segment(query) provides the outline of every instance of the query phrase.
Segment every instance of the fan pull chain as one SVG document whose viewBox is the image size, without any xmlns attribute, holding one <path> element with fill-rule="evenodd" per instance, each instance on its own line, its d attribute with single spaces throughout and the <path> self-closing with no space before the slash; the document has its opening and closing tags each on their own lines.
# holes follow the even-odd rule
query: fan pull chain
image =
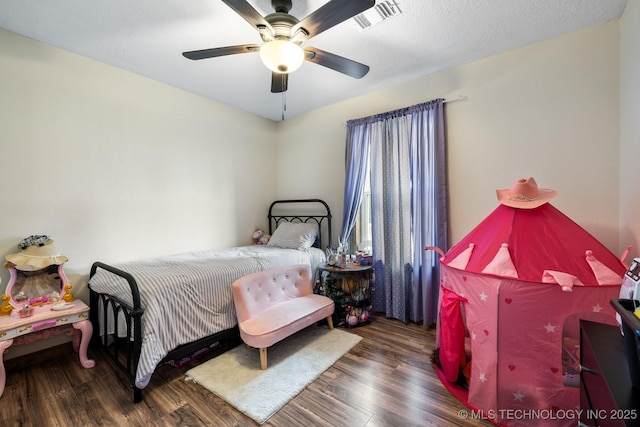
<svg viewBox="0 0 640 427">
<path fill-rule="evenodd" d="M 283 91 L 282 94 L 282 119 L 284 122 L 285 117 L 286 105 L 286 91 Z M 282 87 L 284 88 L 285 81 L 286 75 L 284 74 L 282 74 Z"/>
<path fill-rule="evenodd" d="M 284 120 L 284 113 L 286 109 L 286 105 L 285 92 L 282 92 L 282 115 L 281 119 Z"/>
</svg>

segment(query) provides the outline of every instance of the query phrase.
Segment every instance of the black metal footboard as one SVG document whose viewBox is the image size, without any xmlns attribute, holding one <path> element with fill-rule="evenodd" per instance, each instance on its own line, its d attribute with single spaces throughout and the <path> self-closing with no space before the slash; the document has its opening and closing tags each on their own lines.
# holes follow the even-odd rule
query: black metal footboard
<svg viewBox="0 0 640 427">
<path fill-rule="evenodd" d="M 136 280 L 131 274 L 109 265 L 96 261 L 92 266 L 89 279 L 90 299 L 90 319 L 93 326 L 92 345 L 101 347 L 128 378 L 133 392 L 133 402 L 138 404 L 142 399 L 142 390 L 135 385 L 135 380 L 142 347 L 142 319 L 144 312 L 140 302 L 140 296 Z M 178 360 L 195 353 L 199 350 L 210 347 L 217 342 L 228 341 L 232 346 L 240 343 L 238 325 L 233 328 L 224 330 L 196 341 L 179 346 L 168 353 L 159 363 L 160 364 L 173 360 Z M 90 280 L 99 269 L 103 269 L 123 278 L 128 282 L 132 294 L 133 307 L 110 295 L 97 292 L 92 289 Z M 124 318 L 126 330 L 125 336 L 118 336 L 119 326 Z M 112 323 L 112 329 L 108 327 L 110 318 Z"/>
<path fill-rule="evenodd" d="M 135 387 L 135 378 L 141 352 L 142 342 L 142 316 L 144 312 L 140 304 L 140 298 L 137 283 L 132 275 L 116 268 L 100 262 L 96 262 L 91 266 L 90 279 L 94 276 L 98 269 L 103 269 L 121 277 L 127 281 L 131 289 L 133 307 L 110 295 L 95 292 L 92 288 L 89 279 L 90 299 L 90 319 L 93 326 L 92 344 L 101 347 L 110 357 L 114 362 L 128 377 L 133 391 L 133 402 L 138 404 L 142 399 L 141 389 Z M 126 332 L 124 337 L 118 337 L 119 326 L 122 318 L 125 320 Z M 113 330 L 109 329 L 109 318 L 112 322 Z"/>
</svg>

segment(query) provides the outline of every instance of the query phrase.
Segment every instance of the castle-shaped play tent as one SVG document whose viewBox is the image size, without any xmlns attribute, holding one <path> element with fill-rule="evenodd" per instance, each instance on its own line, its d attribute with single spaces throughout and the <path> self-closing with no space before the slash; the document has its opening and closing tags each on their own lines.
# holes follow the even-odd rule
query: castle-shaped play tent
<svg viewBox="0 0 640 427">
<path fill-rule="evenodd" d="M 445 385 L 453 392 L 464 371 L 467 377 L 468 391 L 455 393 L 471 408 L 500 425 L 513 426 L 576 426 L 579 406 L 579 319 L 585 319 L 616 325 L 615 313 L 610 304 L 611 299 L 617 298 L 626 268 L 622 261 L 591 235 L 548 202 L 556 194 L 553 190 L 538 188 L 533 178 L 519 180 L 509 189 L 498 191 L 499 206 L 474 229 L 441 258 L 441 297 L 437 331 L 437 350 L 439 375 Z"/>
</svg>

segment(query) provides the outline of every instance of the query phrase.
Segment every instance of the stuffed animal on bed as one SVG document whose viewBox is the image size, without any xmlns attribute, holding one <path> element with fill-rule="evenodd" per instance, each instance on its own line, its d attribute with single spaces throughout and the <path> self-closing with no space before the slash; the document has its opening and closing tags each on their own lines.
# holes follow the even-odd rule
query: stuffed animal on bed
<svg viewBox="0 0 640 427">
<path fill-rule="evenodd" d="M 262 230 L 258 228 L 253 234 L 252 237 L 254 246 L 255 245 L 266 245 L 268 242 L 271 236 L 267 234 Z"/>
</svg>

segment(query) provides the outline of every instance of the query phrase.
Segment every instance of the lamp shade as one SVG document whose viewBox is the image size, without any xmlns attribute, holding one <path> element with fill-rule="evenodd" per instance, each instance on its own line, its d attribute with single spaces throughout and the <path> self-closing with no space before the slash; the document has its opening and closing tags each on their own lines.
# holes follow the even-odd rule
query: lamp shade
<svg viewBox="0 0 640 427">
<path fill-rule="evenodd" d="M 265 43 L 260 49 L 260 56 L 263 63 L 271 70 L 278 73 L 289 73 L 298 69 L 302 64 L 304 60 L 304 51 L 300 46 L 292 42 L 284 40 L 276 40 Z"/>
</svg>

